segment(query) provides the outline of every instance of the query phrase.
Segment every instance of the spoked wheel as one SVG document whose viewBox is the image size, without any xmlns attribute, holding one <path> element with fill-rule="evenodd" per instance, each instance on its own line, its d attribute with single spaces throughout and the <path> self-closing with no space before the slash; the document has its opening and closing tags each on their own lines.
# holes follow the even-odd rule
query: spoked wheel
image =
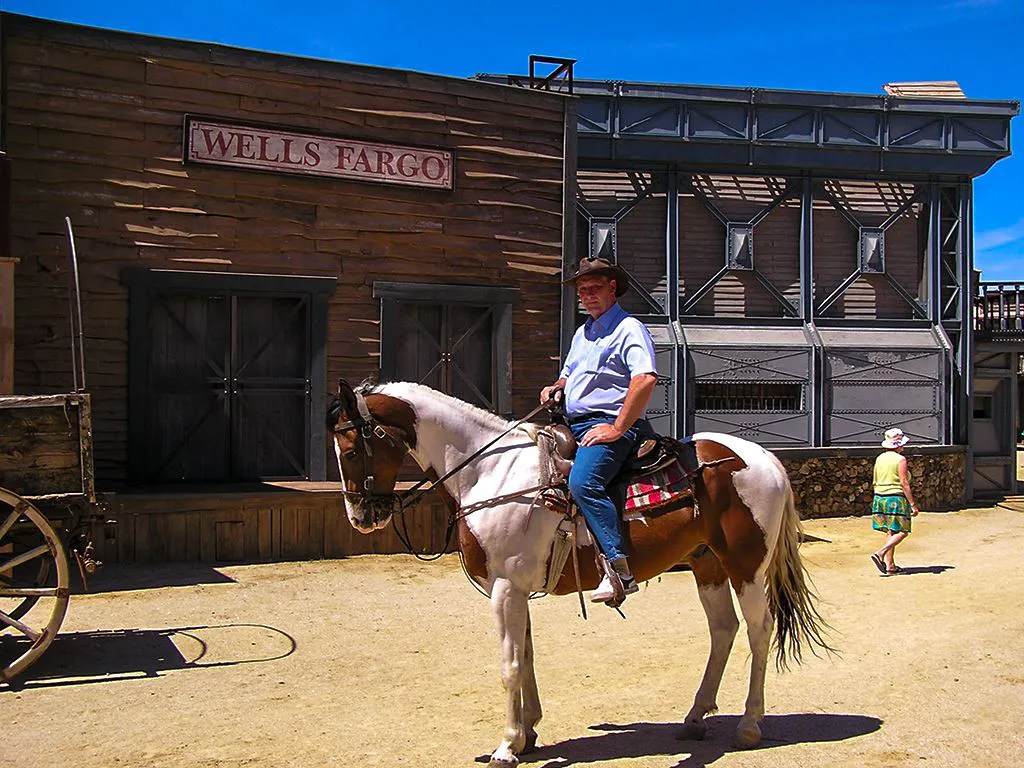
<svg viewBox="0 0 1024 768">
<path fill-rule="evenodd" d="M 70 595 L 69 586 L 70 580 L 67 554 L 53 526 L 34 505 L 13 492 L 0 488 L 0 683 L 7 682 L 23 671 L 42 655 L 55 638 L 66 613 Z"/>
</svg>

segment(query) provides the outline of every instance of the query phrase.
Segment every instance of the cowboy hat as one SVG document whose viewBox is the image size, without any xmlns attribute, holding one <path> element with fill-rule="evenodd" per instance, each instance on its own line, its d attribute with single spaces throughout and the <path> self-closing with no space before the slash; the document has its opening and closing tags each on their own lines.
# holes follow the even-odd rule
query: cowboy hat
<svg viewBox="0 0 1024 768">
<path fill-rule="evenodd" d="M 616 298 L 623 296 L 628 291 L 628 276 L 625 270 L 603 258 L 585 258 L 580 260 L 576 273 L 568 279 L 562 281 L 562 284 L 575 283 L 579 278 L 590 275 L 605 275 L 616 281 Z"/>
<path fill-rule="evenodd" d="M 881 446 L 888 449 L 893 449 L 901 447 L 908 443 L 909 439 L 900 428 L 891 428 L 884 433 L 884 439 L 881 443 Z"/>
</svg>

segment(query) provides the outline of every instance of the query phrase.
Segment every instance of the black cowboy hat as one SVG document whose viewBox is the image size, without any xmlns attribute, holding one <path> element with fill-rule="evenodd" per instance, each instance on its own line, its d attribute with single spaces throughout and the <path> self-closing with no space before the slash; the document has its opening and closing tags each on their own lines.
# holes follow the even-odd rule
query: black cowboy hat
<svg viewBox="0 0 1024 768">
<path fill-rule="evenodd" d="M 576 273 L 571 277 L 562 281 L 563 284 L 574 283 L 580 278 L 589 275 L 606 275 L 616 281 L 616 297 L 622 297 L 628 290 L 629 286 L 627 273 L 620 267 L 603 258 L 585 258 L 580 260 Z"/>
</svg>

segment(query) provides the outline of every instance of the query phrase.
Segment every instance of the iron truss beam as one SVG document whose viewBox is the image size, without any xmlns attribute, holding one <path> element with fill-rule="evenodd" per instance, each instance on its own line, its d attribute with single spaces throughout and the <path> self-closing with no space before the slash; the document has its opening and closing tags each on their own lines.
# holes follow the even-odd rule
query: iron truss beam
<svg viewBox="0 0 1024 768">
<path fill-rule="evenodd" d="M 682 164 L 717 165 L 874 174 L 946 174 L 971 177 L 981 175 L 998 160 L 1010 154 L 1010 119 L 1021 111 L 1018 101 L 958 99 L 918 99 L 901 97 L 609 81 L 575 80 L 572 89 L 578 98 L 577 123 L 579 158 L 588 160 L 673 162 Z M 522 79 L 505 75 L 477 75 L 479 80 L 516 84 Z"/>
</svg>

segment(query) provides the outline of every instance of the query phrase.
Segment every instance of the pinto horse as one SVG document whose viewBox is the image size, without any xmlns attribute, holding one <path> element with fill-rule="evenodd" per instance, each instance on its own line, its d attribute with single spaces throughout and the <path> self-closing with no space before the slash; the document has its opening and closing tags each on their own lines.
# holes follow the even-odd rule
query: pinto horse
<svg viewBox="0 0 1024 768">
<path fill-rule="evenodd" d="M 350 524 L 364 534 L 385 527 L 404 504 L 393 491 L 406 453 L 410 453 L 429 478 L 442 479 L 466 572 L 490 597 L 501 645 L 501 677 L 507 698 L 505 733 L 489 762 L 491 766 L 516 766 L 520 755 L 535 748 L 542 711 L 535 674 L 529 597 L 545 585 L 551 549 L 564 516 L 537 501 L 542 456 L 534 440 L 505 419 L 416 383 L 391 383 L 354 389 L 343 379 L 328 411 Z M 798 549 L 800 524 L 787 474 L 775 456 L 756 444 L 724 434 L 703 433 L 692 436 L 701 468 L 694 482 L 694 500 L 663 507 L 629 524 L 630 563 L 637 580 L 649 580 L 685 559 L 691 566 L 710 628 L 711 648 L 704 675 L 683 725 L 682 738 L 703 738 L 705 715 L 717 709 L 717 694 L 739 623 L 728 588 L 734 589 L 747 626 L 751 658 L 748 697 L 734 738 L 738 746 L 753 747 L 762 739 L 759 724 L 764 715 L 764 683 L 774 627 L 778 667 L 800 659 L 804 648 L 829 650 Z M 580 530 L 580 587 L 595 589 L 599 579 L 590 537 Z M 572 568 L 567 568 L 550 592 L 563 595 L 578 589 Z"/>
</svg>

